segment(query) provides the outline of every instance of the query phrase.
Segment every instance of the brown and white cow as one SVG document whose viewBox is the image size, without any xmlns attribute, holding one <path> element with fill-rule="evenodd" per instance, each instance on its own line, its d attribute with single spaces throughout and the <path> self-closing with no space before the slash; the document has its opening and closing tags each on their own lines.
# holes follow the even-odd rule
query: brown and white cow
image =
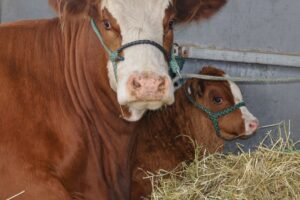
<svg viewBox="0 0 300 200">
<path fill-rule="evenodd" d="M 147 109 L 154 109 L 173 102 L 173 88 L 168 74 L 167 59 L 158 48 L 151 45 L 138 45 L 126 49 L 119 54 L 126 59 L 117 63 L 117 73 L 113 72 L 112 64 L 90 23 L 92 17 L 103 37 L 104 42 L 112 51 L 126 43 L 137 40 L 146 39 L 157 43 L 169 52 L 173 39 L 173 19 L 177 17 L 178 23 L 209 17 L 225 4 L 225 0 L 174 0 L 51 0 L 50 4 L 58 11 L 60 17 L 48 20 L 25 21 L 0 25 L 0 194 L 0 199 L 5 199 L 25 190 L 18 198 L 27 200 L 38 199 L 52 200 L 75 199 L 130 199 L 130 157 L 133 150 L 135 138 L 134 128 L 137 124 L 126 122 L 138 120 Z M 118 82 L 113 75 L 118 75 Z"/>
<path fill-rule="evenodd" d="M 152 189 L 150 180 L 144 180 L 145 171 L 151 172 L 155 172 L 161 169 L 171 171 L 183 161 L 191 161 L 194 157 L 194 147 L 189 139 L 192 139 L 202 147 L 202 151 L 212 153 L 223 150 L 224 139 L 230 140 L 242 137 L 248 137 L 254 133 L 258 126 L 258 120 L 250 113 L 246 107 L 242 107 L 220 118 L 219 123 L 221 137 L 218 137 L 212 122 L 205 113 L 189 101 L 186 93 L 189 89 L 194 100 L 213 112 L 218 112 L 237 104 L 243 100 L 240 90 L 234 82 L 206 81 L 197 79 L 193 79 L 186 82 L 175 94 L 176 100 L 173 105 L 160 111 L 147 113 L 136 128 L 137 133 L 136 152 L 133 161 L 132 188 L 132 199 L 137 200 L 150 195 Z M 202 75 L 225 76 L 224 72 L 218 69 L 211 67 L 204 67 L 201 72 Z"/>
<path fill-rule="evenodd" d="M 89 24 L 90 19 L 94 19 L 103 38 L 104 42 L 109 49 L 113 51 L 129 43 L 142 40 L 149 40 L 155 42 L 160 45 L 169 53 L 173 42 L 173 30 L 174 22 L 182 23 L 209 17 L 222 7 L 226 2 L 226 0 L 190 0 L 186 1 L 182 0 L 153 0 L 155 1 L 138 0 L 49 0 L 49 3 L 54 7 L 61 17 L 61 22 L 65 33 L 78 36 L 82 43 L 87 43 L 90 39 L 98 49 L 96 44 L 100 45 L 91 32 L 91 28 Z M 163 104 L 171 105 L 174 101 L 174 90 L 168 72 L 168 60 L 164 54 L 152 45 L 137 45 L 132 47 L 124 49 L 120 54 L 125 58 L 123 62 L 118 62 L 117 71 L 115 72 L 112 62 L 108 61 L 106 64 L 110 86 L 117 94 L 118 103 L 122 106 L 126 106 L 126 113 L 122 113 L 124 118 L 130 121 L 136 121 L 140 119 L 146 110 L 154 110 L 160 108 Z M 78 23 L 81 22 L 83 27 L 79 33 L 74 33 L 75 30 L 67 30 L 73 28 L 73 23 L 69 23 L 72 18 Z M 91 48 L 85 44 L 77 44 L 76 47 Z M 102 47 L 102 52 L 106 49 Z M 106 58 L 110 55 L 105 54 Z M 117 74 L 118 79 L 114 78 Z M 84 35 L 88 33 L 93 35 Z"/>
</svg>

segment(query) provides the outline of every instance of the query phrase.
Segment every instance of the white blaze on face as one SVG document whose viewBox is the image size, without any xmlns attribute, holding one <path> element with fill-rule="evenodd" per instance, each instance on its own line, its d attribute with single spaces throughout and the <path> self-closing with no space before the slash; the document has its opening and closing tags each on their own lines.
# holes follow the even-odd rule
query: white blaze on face
<svg viewBox="0 0 300 200">
<path fill-rule="evenodd" d="M 244 106 L 240 108 L 245 125 L 245 131 L 244 135 L 249 136 L 247 135 L 252 135 L 254 132 L 254 130 L 250 128 L 250 123 L 257 122 L 258 124 L 258 122 L 257 118 L 252 115 L 247 108 L 247 107 Z M 243 98 L 240 89 L 236 84 L 237 83 L 231 82 L 233 81 L 228 81 L 231 89 L 231 91 L 233 95 L 235 104 L 237 104 L 243 101 Z"/>
<path fill-rule="evenodd" d="M 122 45 L 138 40 L 151 40 L 163 45 L 163 35 L 164 31 L 163 26 L 163 22 L 166 10 L 172 1 L 166 0 L 102 0 L 102 9 L 106 8 L 115 19 L 120 27 L 122 41 Z M 121 105 L 128 105 L 131 111 L 135 113 L 135 118 L 138 118 L 139 113 L 144 113 L 144 109 L 154 109 L 159 107 L 163 104 L 169 104 L 174 102 L 174 90 L 171 84 L 171 88 L 165 95 L 164 102 L 152 102 L 149 104 L 145 105 L 141 101 L 133 105 L 125 103 L 134 101 L 128 93 L 127 84 L 129 77 L 134 74 L 145 73 L 155 73 L 159 76 L 168 76 L 168 65 L 162 52 L 157 48 L 151 45 L 137 45 L 128 48 L 123 51 L 125 61 L 119 62 L 118 65 L 118 82 L 116 82 L 111 61 L 108 64 L 109 78 L 111 87 L 117 92 L 118 100 Z"/>
</svg>

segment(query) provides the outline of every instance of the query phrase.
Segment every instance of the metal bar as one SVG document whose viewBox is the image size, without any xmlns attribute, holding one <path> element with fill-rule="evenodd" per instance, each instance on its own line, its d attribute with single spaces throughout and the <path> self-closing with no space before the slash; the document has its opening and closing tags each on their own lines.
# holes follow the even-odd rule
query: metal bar
<svg viewBox="0 0 300 200">
<path fill-rule="evenodd" d="M 0 1 L 0 24 L 2 21 L 2 1 Z"/>
<path fill-rule="evenodd" d="M 267 52 L 245 51 L 234 50 L 202 48 L 193 46 L 181 46 L 182 52 L 185 52 L 184 57 L 195 59 L 212 60 L 220 61 L 235 62 L 247 63 L 254 64 L 276 65 L 280 66 L 300 67 L 300 55 L 292 54 L 286 54 Z"/>
</svg>

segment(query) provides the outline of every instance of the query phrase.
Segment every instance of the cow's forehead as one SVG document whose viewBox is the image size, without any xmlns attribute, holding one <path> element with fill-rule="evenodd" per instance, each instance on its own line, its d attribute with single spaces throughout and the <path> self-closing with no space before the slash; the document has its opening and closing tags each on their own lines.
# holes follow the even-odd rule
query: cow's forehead
<svg viewBox="0 0 300 200">
<path fill-rule="evenodd" d="M 105 7 L 110 13 L 117 21 L 120 27 L 123 39 L 131 40 L 131 38 L 127 38 L 125 34 L 128 34 L 136 39 L 137 36 L 141 38 L 138 39 L 151 39 L 156 40 L 159 38 L 150 38 L 153 37 L 157 37 L 161 38 L 163 31 L 162 23 L 165 16 L 166 10 L 172 2 L 171 0 L 104 0 L 101 5 L 103 10 Z M 139 35 L 134 34 L 136 31 Z"/>
<path fill-rule="evenodd" d="M 163 12 L 172 2 L 172 0 L 103 0 L 101 4 L 102 10 L 105 6 L 110 11 L 117 15 L 121 14 L 125 17 L 132 14 L 154 15 L 160 15 L 162 10 Z M 142 17 L 140 16 L 142 15 L 138 16 L 136 17 Z"/>
</svg>

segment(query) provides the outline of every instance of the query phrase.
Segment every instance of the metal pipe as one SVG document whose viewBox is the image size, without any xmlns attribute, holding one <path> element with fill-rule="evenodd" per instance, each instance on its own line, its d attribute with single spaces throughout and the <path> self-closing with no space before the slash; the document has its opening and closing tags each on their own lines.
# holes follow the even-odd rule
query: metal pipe
<svg viewBox="0 0 300 200">
<path fill-rule="evenodd" d="M 0 24 L 2 21 L 2 1 L 0 1 Z"/>
<path fill-rule="evenodd" d="M 248 51 L 232 50 L 222 49 L 204 48 L 192 46 L 182 45 L 184 46 L 180 46 L 183 56 L 187 58 L 197 59 L 210 60 L 230 62 L 235 62 L 255 64 L 274 65 L 283 66 L 296 67 L 300 67 L 300 55 L 294 54 L 289 54 L 269 52 Z"/>
</svg>

